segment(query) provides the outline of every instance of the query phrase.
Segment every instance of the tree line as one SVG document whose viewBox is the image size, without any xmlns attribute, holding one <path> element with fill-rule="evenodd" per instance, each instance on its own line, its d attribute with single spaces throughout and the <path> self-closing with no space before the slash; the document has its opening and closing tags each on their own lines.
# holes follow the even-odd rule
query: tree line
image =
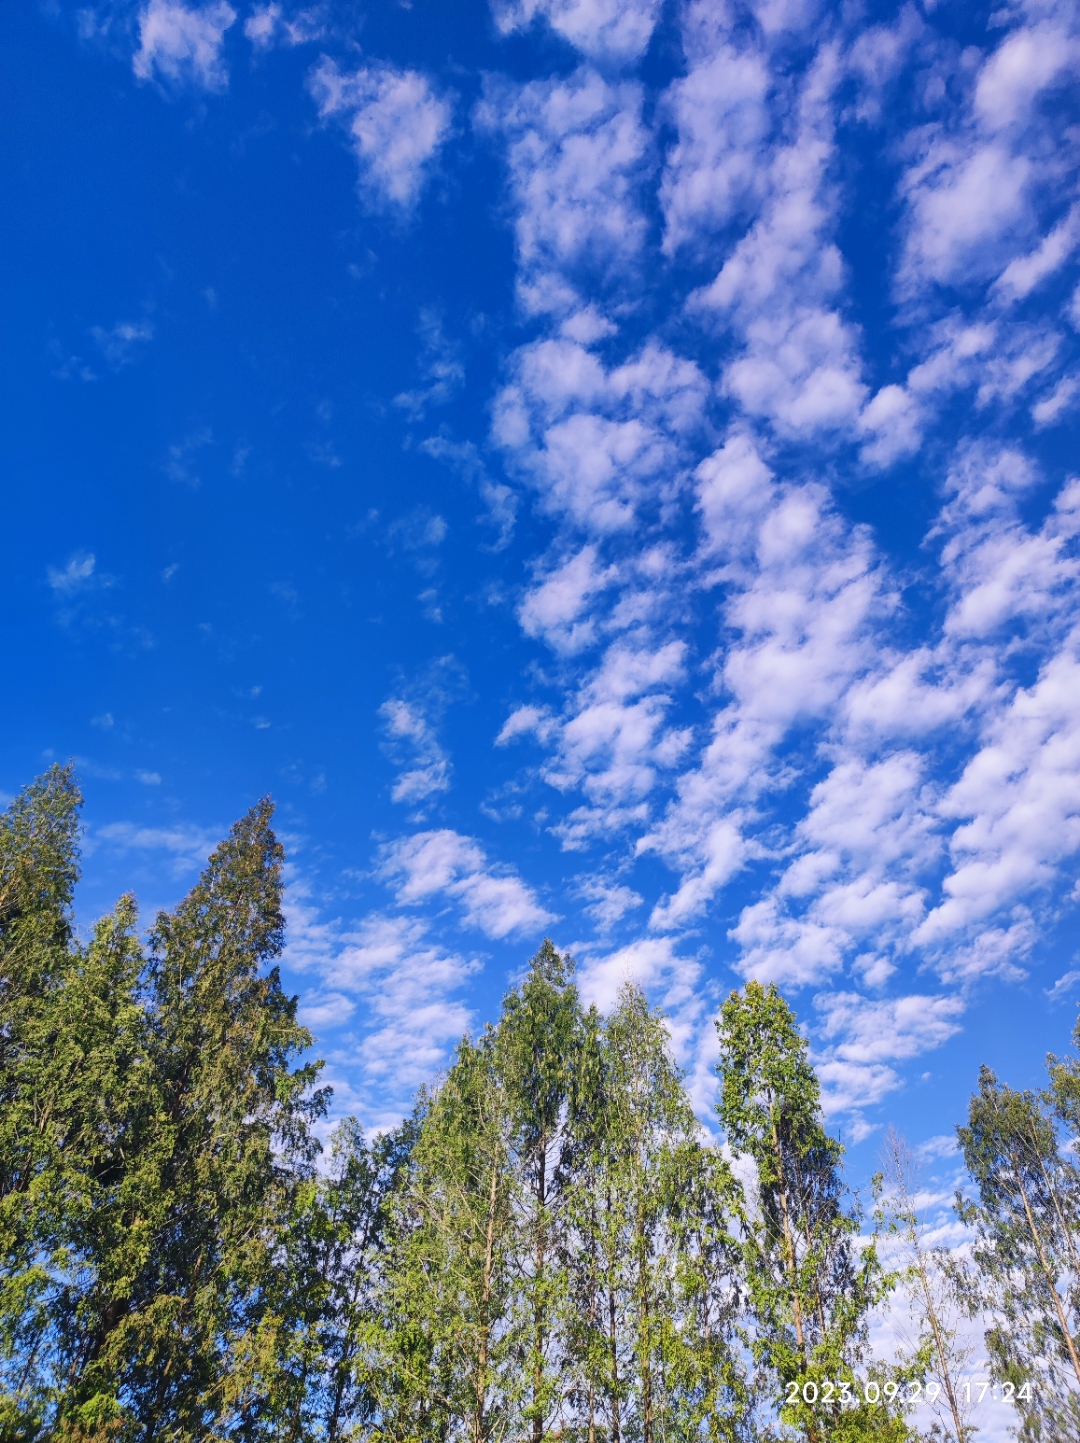
<svg viewBox="0 0 1080 1443">
<path fill-rule="evenodd" d="M 932 1246 L 920 1214 L 918 1179 L 903 1140 L 891 1132 L 869 1215 L 844 1182 L 842 1145 L 825 1130 L 818 1079 L 794 1014 L 777 989 L 750 982 L 720 1008 L 716 1140 L 696 1119 L 662 1014 L 629 984 L 606 1015 L 581 1002 L 570 959 L 545 940 L 493 1026 L 461 1042 L 444 1077 L 421 1090 L 400 1128 L 367 1138 L 353 1119 L 338 1124 L 325 1151 L 317 1140 L 331 1101 L 274 961 L 284 946 L 282 856 L 266 800 L 235 824 L 186 898 L 140 938 L 135 900 L 125 895 L 83 942 L 72 928 L 81 800 L 72 769 L 56 766 L 25 789 L 0 817 L 0 1443 L 185 1443 L 200 1440 L 362 1440 L 366 1443 L 722 1443 L 902 1443 L 919 1438 L 971 1443 L 975 1426 L 965 1319 L 981 1319 L 996 1392 L 1013 1401 L 1018 1436 L 1033 1443 L 1080 1438 L 1080 1178 L 1073 1145 L 1080 1130 L 1080 1064 L 1051 1057 L 1045 1090 L 1013 1091 L 984 1068 L 958 1141 L 969 1178 L 956 1203 L 972 1242 L 957 1255 Z M 890 1308 L 907 1321 L 887 1348 L 873 1347 L 872 1324 Z"/>
</svg>

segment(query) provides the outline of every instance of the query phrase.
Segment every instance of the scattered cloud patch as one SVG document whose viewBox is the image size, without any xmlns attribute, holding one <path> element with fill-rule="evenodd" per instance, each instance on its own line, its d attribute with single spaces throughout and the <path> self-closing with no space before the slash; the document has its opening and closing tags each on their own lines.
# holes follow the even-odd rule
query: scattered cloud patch
<svg viewBox="0 0 1080 1443">
<path fill-rule="evenodd" d="M 430 175 L 435 159 L 451 133 L 452 110 L 450 101 L 436 93 L 428 77 L 417 71 L 376 64 L 344 72 L 334 60 L 324 56 L 308 77 L 308 86 L 323 121 L 333 120 L 345 127 L 359 168 L 360 191 L 372 204 L 404 212 L 415 206 Z"/>
<path fill-rule="evenodd" d="M 133 70 L 138 79 L 148 81 L 155 78 L 171 87 L 191 86 L 211 92 L 223 92 L 228 86 L 228 70 L 224 56 L 224 36 L 237 19 L 237 12 L 224 0 L 202 6 L 187 6 L 177 0 L 152 0 L 139 14 L 139 47 L 133 59 Z"/>
<path fill-rule="evenodd" d="M 493 9 L 497 29 L 504 35 L 526 28 L 542 18 L 560 36 L 588 57 L 624 63 L 638 59 L 647 47 L 661 11 L 662 0 L 494 0 Z"/>
<path fill-rule="evenodd" d="M 530 935 L 543 929 L 556 916 L 542 905 L 533 890 L 509 867 L 491 864 L 479 843 L 450 829 L 419 833 L 382 847 L 379 874 L 393 887 L 398 905 L 411 906 L 447 897 L 456 903 L 464 924 L 496 940 L 513 935 Z"/>
</svg>

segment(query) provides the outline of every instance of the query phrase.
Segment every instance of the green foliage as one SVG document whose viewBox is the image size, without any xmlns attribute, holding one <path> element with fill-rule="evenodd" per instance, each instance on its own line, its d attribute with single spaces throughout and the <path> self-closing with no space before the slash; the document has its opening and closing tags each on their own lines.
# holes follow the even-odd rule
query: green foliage
<svg viewBox="0 0 1080 1443">
<path fill-rule="evenodd" d="M 501 1019 L 494 1035 L 495 1061 L 506 1105 L 511 1184 L 513 1265 L 516 1277 L 516 1329 L 523 1352 L 519 1363 L 530 1387 L 521 1412 L 534 1442 L 544 1438 L 549 1421 L 562 1402 L 566 1379 L 557 1339 L 568 1304 L 566 1184 L 569 1176 L 559 1161 L 567 1138 L 568 1106 L 575 1062 L 582 1039 L 582 1016 L 577 991 L 570 980 L 575 965 L 545 939 L 520 986 L 505 997 Z"/>
<path fill-rule="evenodd" d="M 734 1343 L 734 1244 L 727 1225 L 736 1203 L 733 1181 L 724 1161 L 703 1144 L 663 1022 L 638 989 L 626 985 L 605 1025 L 591 1024 L 597 1039 L 586 1060 L 592 1096 L 584 1111 L 583 1146 L 575 1200 L 581 1266 L 587 1270 L 586 1386 L 591 1406 L 603 1411 L 612 1443 L 621 1438 L 734 1438 L 740 1436 L 747 1407 Z"/>
<path fill-rule="evenodd" d="M 848 1382 L 856 1399 L 864 1397 L 861 1385 L 869 1378 L 868 1316 L 886 1297 L 894 1281 L 882 1271 L 874 1243 L 857 1248 L 860 1220 L 840 1176 L 843 1148 L 824 1131 L 819 1084 L 793 1014 L 775 987 L 749 982 L 742 993 L 731 993 L 719 1017 L 721 1095 L 716 1109 L 732 1150 L 752 1162 L 755 1176 L 743 1224 L 744 1279 L 754 1326 L 753 1349 L 762 1389 L 783 1404 L 779 1414 L 784 1425 L 803 1434 L 810 1443 L 864 1439 L 902 1440 L 910 1434 L 894 1408 L 862 1404 L 829 1410 L 805 1400 L 804 1386 Z M 877 1367 L 873 1381 L 887 1381 L 883 1369 Z"/>
<path fill-rule="evenodd" d="M 571 959 L 545 940 L 492 1028 L 461 1042 L 449 1071 L 398 1129 L 367 1139 L 353 1118 L 338 1124 L 323 1162 L 315 1128 L 329 1105 L 306 1033 L 281 985 L 283 855 L 264 800 L 236 823 L 187 897 L 140 938 L 135 900 L 128 895 L 80 942 L 71 922 L 81 799 L 71 768 L 52 767 L 0 814 L 0 1443 L 556 1443 L 907 1443 L 915 1436 L 901 1406 L 866 1404 L 864 1386 L 938 1378 L 950 1403 L 929 1436 L 970 1443 L 955 1378 L 964 1358 L 949 1308 L 958 1277 L 966 1306 L 990 1318 L 987 1342 L 996 1379 L 1014 1386 L 1025 1443 L 1080 1436 L 1080 1060 L 1050 1058 L 1046 1092 L 1013 1092 L 984 1069 L 960 1140 L 975 1192 L 957 1203 L 974 1236 L 973 1268 L 956 1268 L 923 1244 L 905 1149 L 893 1137 L 889 1186 L 879 1191 L 878 1226 L 906 1250 L 901 1273 L 887 1274 L 843 1180 L 843 1149 L 824 1129 L 819 1082 L 794 1016 L 776 988 L 752 983 L 724 1003 L 719 1020 L 721 1149 L 697 1122 L 662 1014 L 628 983 L 607 1016 L 581 1004 Z M 873 1359 L 868 1322 L 902 1280 L 917 1320 L 917 1339 L 899 1363 Z M 849 1384 L 855 1405 L 829 1409 L 807 1398 Z"/>
<path fill-rule="evenodd" d="M 1021 1438 L 1036 1443 L 1080 1435 L 1080 1262 L 1077 1251 L 1080 1217 L 1080 1174 L 1072 1156 L 1062 1152 L 1058 1126 L 1074 1121 L 1075 1065 L 1050 1059 L 1051 1089 L 1046 1093 L 1015 1091 L 1000 1083 L 988 1067 L 981 1070 L 978 1089 L 971 1099 L 967 1126 L 957 1130 L 966 1165 L 977 1190 L 977 1201 L 960 1195 L 956 1203 L 961 1217 L 976 1233 L 974 1256 L 979 1271 L 969 1282 L 971 1303 L 991 1316 L 986 1338 L 995 1377 L 1017 1390 Z M 1030 1398 L 1018 1401 L 1026 1381 Z"/>
<path fill-rule="evenodd" d="M 270 828 L 271 806 L 262 802 L 234 827 L 185 901 L 156 921 L 147 958 L 137 941 L 135 902 L 125 897 L 83 948 L 72 940 L 69 909 L 77 868 L 75 851 L 78 792 L 69 769 L 55 768 L 18 797 L 0 823 L 0 995 L 2 999 L 0 1107 L 0 1384 L 3 1388 L 0 1437 L 190 1438 L 268 1436 L 265 1382 L 275 1327 L 271 1305 L 276 1268 L 297 1194 L 313 1174 L 310 1123 L 326 1100 L 312 1089 L 317 1066 L 289 1067 L 290 1059 L 311 1045 L 270 963 L 282 947 L 281 850 Z"/>
<path fill-rule="evenodd" d="M 509 1118 L 504 1088 L 495 1065 L 495 1041 L 489 1032 L 476 1047 L 463 1039 L 449 1075 L 432 1099 L 421 1099 L 418 1134 L 391 1218 L 381 1318 L 372 1335 L 371 1377 L 378 1407 L 374 1438 L 399 1443 L 424 1443 L 431 1438 L 485 1440 L 504 1436 L 508 1404 L 517 1394 L 518 1360 L 524 1348 L 510 1323 L 513 1277 L 511 1267 L 513 1221 L 508 1142 Z"/>
</svg>

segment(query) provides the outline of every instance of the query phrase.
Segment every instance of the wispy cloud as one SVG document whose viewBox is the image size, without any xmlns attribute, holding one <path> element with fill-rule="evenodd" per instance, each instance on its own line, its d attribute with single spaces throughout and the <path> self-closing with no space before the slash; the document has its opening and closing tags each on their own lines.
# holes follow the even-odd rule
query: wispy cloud
<svg viewBox="0 0 1080 1443">
<path fill-rule="evenodd" d="M 556 917 L 542 905 L 535 893 L 510 867 L 491 863 L 479 843 L 450 829 L 418 833 L 382 847 L 379 870 L 381 877 L 393 887 L 398 905 L 409 906 L 446 898 L 455 902 L 464 925 L 495 939 L 537 933 Z"/>
<path fill-rule="evenodd" d="M 336 120 L 346 128 L 358 163 L 361 192 L 374 204 L 405 212 L 416 204 L 437 156 L 451 132 L 452 107 L 448 99 L 438 94 L 427 76 L 415 70 L 397 69 L 387 64 L 375 64 L 344 72 L 335 60 L 324 56 L 308 77 L 308 85 L 322 120 Z"/>
</svg>

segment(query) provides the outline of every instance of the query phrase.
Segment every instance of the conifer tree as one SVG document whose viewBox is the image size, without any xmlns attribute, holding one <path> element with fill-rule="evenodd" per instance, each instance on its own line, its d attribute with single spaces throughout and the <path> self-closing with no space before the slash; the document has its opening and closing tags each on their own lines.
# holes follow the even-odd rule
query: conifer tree
<svg viewBox="0 0 1080 1443">
<path fill-rule="evenodd" d="M 55 1380 L 57 1275 L 67 1261 L 65 1187 L 79 1154 L 68 1145 L 77 1138 L 85 1144 L 88 1119 L 94 1108 L 92 1082 L 78 1066 L 78 1049 L 95 1027 L 76 1010 L 72 1019 L 68 986 L 79 963 L 71 932 L 71 898 L 78 875 L 78 813 L 82 801 L 71 767 L 54 766 L 17 796 L 0 818 L 0 1381 L 5 1395 L 0 1403 L 0 1427 L 25 1434 L 51 1405 Z M 79 1030 L 76 1038 L 68 1029 L 73 1020 Z"/>
<path fill-rule="evenodd" d="M 868 1313 L 887 1293 L 890 1281 L 882 1272 L 873 1243 L 857 1251 L 858 1217 L 848 1202 L 840 1171 L 843 1148 L 824 1131 L 818 1081 L 792 1012 L 775 987 L 750 981 L 742 993 L 732 992 L 719 1017 L 721 1095 L 717 1110 L 731 1150 L 752 1160 L 757 1177 L 746 1212 L 743 1248 L 746 1287 L 754 1328 L 754 1351 L 763 1382 L 776 1400 L 782 1420 L 812 1443 L 834 1440 L 903 1439 L 909 1435 L 896 1404 L 882 1402 L 882 1382 L 873 1377 L 877 1401 L 867 1402 Z M 827 1383 L 832 1385 L 833 1401 L 826 1407 Z"/>
<path fill-rule="evenodd" d="M 116 1399 L 125 1428 L 142 1443 L 161 1438 L 192 1443 L 215 1431 L 258 1437 L 265 1406 L 259 1387 L 269 1284 L 296 1181 L 310 1171 L 313 1148 L 307 1125 L 325 1100 L 309 1094 L 318 1066 L 290 1067 L 290 1060 L 310 1045 L 310 1035 L 295 1021 L 296 1002 L 283 994 L 276 966 L 266 969 L 282 948 L 282 851 L 271 829 L 272 806 L 265 800 L 240 820 L 213 854 L 196 886 L 173 912 L 160 914 L 151 935 L 149 1032 L 146 1051 L 150 1080 L 115 1168 L 113 1224 L 88 1261 L 93 1273 L 94 1316 L 85 1320 L 84 1343 L 66 1378 L 62 1413 L 95 1407 L 95 1400 Z"/>
<path fill-rule="evenodd" d="M 1051 1059 L 1051 1094 L 1014 1090 L 1000 1083 L 989 1067 L 981 1068 L 978 1091 L 971 1098 L 967 1125 L 956 1130 L 979 1199 L 957 1197 L 958 1213 L 976 1233 L 974 1255 L 979 1271 L 973 1300 L 992 1316 L 986 1339 L 995 1378 L 1012 1397 L 1021 1419 L 1020 1436 L 1028 1443 L 1046 1443 L 1080 1435 L 1080 1269 L 1077 1252 L 1080 1229 L 1080 1170 L 1061 1148 L 1055 1116 L 1072 1117 L 1073 1080 L 1068 1066 Z"/>
<path fill-rule="evenodd" d="M 50 1065 L 42 1054 L 52 1008 L 61 992 L 71 966 L 71 899 L 78 876 L 77 833 L 81 797 L 71 768 L 55 766 L 16 797 L 0 817 L 0 1246 L 6 1270 L 20 1267 L 27 1198 L 40 1165 L 48 1127 L 41 1127 L 38 1098 L 42 1070 Z"/>
</svg>

